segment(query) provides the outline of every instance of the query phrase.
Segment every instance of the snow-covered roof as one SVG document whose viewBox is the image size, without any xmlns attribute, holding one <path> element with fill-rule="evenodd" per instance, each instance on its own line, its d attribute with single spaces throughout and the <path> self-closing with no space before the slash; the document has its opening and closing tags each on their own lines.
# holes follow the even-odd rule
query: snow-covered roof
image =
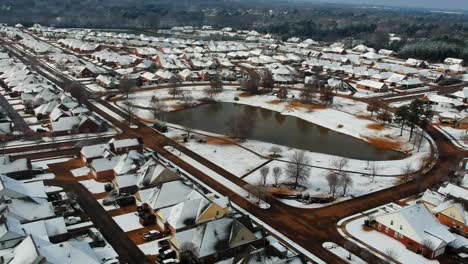
<svg viewBox="0 0 468 264">
<path fill-rule="evenodd" d="M 421 244 L 425 244 L 428 240 L 431 245 L 429 245 L 432 250 L 436 250 L 457 239 L 448 231 L 446 227 L 439 223 L 427 207 L 423 204 L 416 204 L 405 207 L 394 212 L 381 214 L 375 217 L 375 220 L 379 223 L 398 232 L 407 237 Z"/>
<path fill-rule="evenodd" d="M 182 181 L 172 181 L 161 184 L 163 185 L 154 188 L 149 191 L 144 192 L 140 191 L 143 195 L 142 200 L 143 203 L 148 203 L 153 210 L 159 209 L 174 205 L 182 202 L 186 200 L 200 198 L 201 194 L 197 191 L 192 188 Z"/>
</svg>

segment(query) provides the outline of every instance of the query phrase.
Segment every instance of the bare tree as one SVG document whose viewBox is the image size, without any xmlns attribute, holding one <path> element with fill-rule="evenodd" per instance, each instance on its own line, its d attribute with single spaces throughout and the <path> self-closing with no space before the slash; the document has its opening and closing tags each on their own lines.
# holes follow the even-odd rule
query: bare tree
<svg viewBox="0 0 468 264">
<path fill-rule="evenodd" d="M 280 178 L 282 174 L 282 168 L 277 166 L 273 168 L 273 176 L 275 184 L 275 187 L 278 187 Z"/>
<path fill-rule="evenodd" d="M 159 98 L 155 96 L 152 96 L 150 103 L 151 110 L 153 114 L 154 118 L 158 118 L 159 120 L 163 119 L 161 117 L 163 113 L 167 111 L 168 107 L 163 101 L 159 100 Z"/>
<path fill-rule="evenodd" d="M 64 90 L 70 93 L 70 95 L 74 98 L 80 103 L 82 104 L 86 102 L 89 98 L 89 93 L 85 90 L 83 88 L 79 82 L 70 82 L 64 86 Z"/>
<path fill-rule="evenodd" d="M 260 205 L 263 199 L 265 199 L 266 195 L 266 190 L 262 185 L 261 179 L 259 179 L 259 181 L 257 185 L 249 184 L 245 185 L 244 188 L 247 192 L 248 193 L 248 197 L 246 198 L 250 198 L 252 196 L 254 197 L 252 198 L 256 198 L 257 205 Z"/>
<path fill-rule="evenodd" d="M 323 87 L 320 90 L 320 96 L 319 98 L 322 103 L 326 105 L 332 105 L 335 95 L 332 89 L 331 88 L 327 88 Z"/>
<path fill-rule="evenodd" d="M 380 103 L 378 101 L 374 100 L 370 101 L 367 107 L 367 111 L 371 112 L 371 117 L 372 117 L 374 113 L 379 111 L 381 107 Z"/>
<path fill-rule="evenodd" d="M 335 198 L 336 189 L 339 183 L 339 176 L 335 171 L 331 171 L 327 174 L 326 178 L 329 188 L 329 193 L 332 194 L 332 197 Z"/>
<path fill-rule="evenodd" d="M 193 98 L 192 93 L 190 90 L 181 90 L 181 92 L 180 97 L 183 102 L 184 106 L 188 107 L 192 106 L 193 102 Z"/>
<path fill-rule="evenodd" d="M 417 151 L 419 152 L 422 145 L 424 138 L 424 134 L 423 136 L 424 131 L 423 130 L 419 130 L 414 133 L 414 137 L 412 138 L 412 142 L 414 147 L 417 147 Z"/>
<path fill-rule="evenodd" d="M 197 246 L 192 242 L 185 242 L 180 245 L 179 250 L 180 258 L 182 263 L 193 263 L 193 261 L 198 259 L 199 255 L 199 251 Z"/>
<path fill-rule="evenodd" d="M 462 134 L 460 138 L 461 140 L 464 144 L 468 144 L 468 131 L 467 129 L 463 135 Z"/>
<path fill-rule="evenodd" d="M 136 109 L 136 106 L 132 99 L 127 98 L 123 103 L 122 107 L 125 112 L 127 116 L 127 119 L 128 125 L 131 125 L 133 121 L 133 115 Z"/>
<path fill-rule="evenodd" d="M 203 90 L 205 91 L 203 91 L 206 96 L 211 100 L 214 100 L 217 94 L 218 94 L 212 87 L 208 86 Z"/>
<path fill-rule="evenodd" d="M 427 239 L 425 239 L 422 241 L 422 245 L 426 248 L 430 250 L 433 250 L 434 246 L 434 243 L 431 241 Z"/>
<path fill-rule="evenodd" d="M 385 251 L 385 253 L 389 258 L 394 259 L 398 256 L 397 252 L 393 249 L 391 248 L 387 248 Z"/>
<path fill-rule="evenodd" d="M 347 158 L 340 158 L 340 159 L 332 161 L 332 166 L 338 170 L 341 173 L 346 166 L 348 165 L 349 161 Z"/>
<path fill-rule="evenodd" d="M 7 143 L 6 139 L 2 138 L 0 138 L 0 156 L 1 156 L 5 155 L 6 151 L 5 152 L 7 144 Z"/>
<path fill-rule="evenodd" d="M 262 77 L 261 86 L 266 90 L 270 92 L 273 90 L 275 85 L 275 81 L 273 75 L 271 71 L 267 69 L 267 70 L 264 71 L 264 75 Z"/>
<path fill-rule="evenodd" d="M 347 192 L 348 187 L 350 187 L 353 185 L 353 181 L 351 177 L 348 173 L 341 173 L 339 181 L 339 184 L 342 188 L 342 195 L 345 196 Z"/>
<path fill-rule="evenodd" d="M 244 89 L 252 94 L 258 94 L 259 92 L 260 81 L 259 81 L 258 77 L 251 76 L 251 78 L 245 82 L 244 81 L 243 87 Z"/>
<path fill-rule="evenodd" d="M 282 150 L 279 146 L 272 146 L 269 151 L 270 151 L 271 154 L 269 155 L 272 157 L 277 158 L 275 157 L 280 157 L 280 152 L 281 154 Z"/>
<path fill-rule="evenodd" d="M 411 163 L 407 163 L 402 169 L 402 179 L 404 182 L 408 182 L 412 180 L 412 171 L 413 173 L 412 165 Z"/>
<path fill-rule="evenodd" d="M 383 111 L 379 112 L 377 116 L 377 120 L 378 120 L 384 123 L 384 126 L 387 123 L 391 123 L 392 121 L 392 115 L 388 110 L 384 109 Z"/>
<path fill-rule="evenodd" d="M 290 161 L 287 165 L 285 170 L 287 175 L 288 179 L 292 180 L 293 184 L 293 188 L 296 189 L 299 185 L 301 183 L 307 180 L 310 176 L 310 159 L 306 156 L 304 151 L 300 151 L 296 150 L 290 157 Z"/>
<path fill-rule="evenodd" d="M 302 102 L 310 104 L 314 102 L 313 101 L 316 97 L 317 88 L 316 85 L 318 85 L 314 82 L 307 82 L 309 83 L 305 83 L 304 88 L 301 92 L 300 95 Z"/>
<path fill-rule="evenodd" d="M 379 170 L 378 166 L 374 163 L 372 163 L 370 167 L 370 171 L 369 174 L 371 178 L 371 182 L 374 182 Z"/>
<path fill-rule="evenodd" d="M 120 81 L 118 86 L 117 87 L 118 90 L 124 95 L 125 95 L 125 98 L 128 98 L 130 94 L 134 91 L 134 89 L 136 86 L 136 82 L 133 80 L 125 78 L 122 78 Z"/>
<path fill-rule="evenodd" d="M 180 87 L 177 85 L 175 84 L 169 88 L 169 92 L 168 92 L 174 99 L 181 96 L 182 95 L 182 91 Z"/>
<path fill-rule="evenodd" d="M 265 166 L 260 169 L 260 172 L 263 183 L 263 186 L 266 186 L 267 179 L 269 174 L 269 167 L 267 166 Z"/>
</svg>

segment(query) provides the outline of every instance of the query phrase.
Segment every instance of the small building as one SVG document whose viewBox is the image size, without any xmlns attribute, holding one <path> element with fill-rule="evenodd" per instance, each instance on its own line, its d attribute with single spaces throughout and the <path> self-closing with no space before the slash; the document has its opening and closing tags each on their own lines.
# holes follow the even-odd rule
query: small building
<svg viewBox="0 0 468 264">
<path fill-rule="evenodd" d="M 373 81 L 371 80 L 364 80 L 357 82 L 356 87 L 360 89 L 370 90 L 376 92 L 384 92 L 388 90 L 388 86 L 385 83 Z"/>
<path fill-rule="evenodd" d="M 114 175 L 114 169 L 118 163 L 120 158 L 120 156 L 110 156 L 106 158 L 95 159 L 91 161 L 90 166 L 91 170 L 91 174 L 95 179 L 100 180 L 106 180 L 113 179 Z"/>
<path fill-rule="evenodd" d="M 122 140 L 111 139 L 109 143 L 110 149 L 112 152 L 118 155 L 127 153 L 132 150 L 136 150 L 137 151 L 142 152 L 144 147 L 142 138 L 131 138 L 129 139 L 120 139 Z"/>
</svg>

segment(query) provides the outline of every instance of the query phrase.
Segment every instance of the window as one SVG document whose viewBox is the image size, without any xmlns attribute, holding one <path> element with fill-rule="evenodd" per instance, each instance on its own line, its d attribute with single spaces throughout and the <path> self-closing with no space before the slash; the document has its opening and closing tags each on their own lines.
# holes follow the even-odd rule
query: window
<svg viewBox="0 0 468 264">
<path fill-rule="evenodd" d="M 390 223 L 392 226 L 394 222 L 393 221 L 392 219 Z"/>
<path fill-rule="evenodd" d="M 389 232 L 389 228 L 387 226 L 385 229 L 385 233 L 388 233 Z"/>
<path fill-rule="evenodd" d="M 378 224 L 378 228 L 380 231 L 381 227 L 381 223 Z"/>
<path fill-rule="evenodd" d="M 398 238 L 399 234 L 399 233 L 395 231 L 394 233 L 394 237 L 397 238 Z"/>
<path fill-rule="evenodd" d="M 401 230 L 403 230 L 403 226 L 401 224 L 399 228 Z"/>
</svg>

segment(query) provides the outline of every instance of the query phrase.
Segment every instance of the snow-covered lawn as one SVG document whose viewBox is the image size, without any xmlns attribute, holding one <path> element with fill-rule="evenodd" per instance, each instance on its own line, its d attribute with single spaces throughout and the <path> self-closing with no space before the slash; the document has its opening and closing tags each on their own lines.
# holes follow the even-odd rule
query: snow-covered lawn
<svg viewBox="0 0 468 264">
<path fill-rule="evenodd" d="M 103 187 L 107 184 L 98 182 L 93 179 L 91 179 L 89 180 L 79 181 L 79 183 L 80 183 L 88 189 L 91 193 L 96 194 L 105 192 L 105 188 Z"/>
<path fill-rule="evenodd" d="M 397 182 L 397 178 L 393 177 L 375 177 L 373 181 L 370 177 L 354 173 L 349 173 L 354 183 L 348 187 L 346 196 L 341 196 L 342 192 L 342 188 L 337 189 L 338 194 L 337 198 L 333 203 L 346 200 L 355 197 L 364 195 L 394 186 Z M 304 192 L 309 194 L 314 197 L 320 197 L 329 196 L 329 189 L 326 177 L 329 172 L 327 169 L 311 168 L 309 173 L 310 175 L 307 181 L 302 184 L 306 189 Z M 268 186 L 272 186 L 274 183 L 274 179 L 272 176 L 272 171 L 274 167 L 278 167 L 282 168 L 283 173 L 280 178 L 279 183 L 289 183 L 291 182 L 284 173 L 287 165 L 287 162 L 273 161 L 267 165 L 270 169 L 270 174 L 266 181 Z M 304 208 L 315 208 L 329 205 L 327 204 L 304 204 L 295 200 L 281 199 L 281 201 L 292 206 Z M 258 170 L 243 179 L 252 184 L 258 184 L 261 178 L 260 171 Z"/>
<path fill-rule="evenodd" d="M 143 227 L 139 222 L 139 217 L 133 212 L 131 213 L 125 214 L 113 217 L 114 221 L 119 225 L 124 232 L 127 232 L 138 229 L 143 228 Z"/>
<path fill-rule="evenodd" d="M 406 263 L 431 264 L 440 263 L 436 260 L 431 260 L 427 259 L 420 255 L 412 252 L 406 249 L 405 245 L 398 241 L 379 232 L 375 231 L 364 231 L 362 227 L 366 218 L 367 217 L 361 217 L 347 224 L 346 227 L 347 231 L 353 236 L 358 239 L 383 253 L 390 251 L 394 252 L 394 258 L 402 263 Z"/>
<path fill-rule="evenodd" d="M 193 166 L 210 177 L 214 180 L 225 186 L 229 188 L 233 191 L 247 200 L 248 200 L 254 204 L 258 204 L 258 199 L 249 194 L 245 189 L 241 187 L 222 176 L 208 168 L 186 155 L 175 149 L 171 147 L 164 147 L 169 151 L 176 155 L 181 159 Z M 266 209 L 270 207 L 270 205 L 262 200 L 259 205 L 260 208 Z"/>
<path fill-rule="evenodd" d="M 138 245 L 138 246 L 142 252 L 146 255 L 157 255 L 159 254 L 159 250 L 158 241 L 164 240 L 167 238 L 163 238 L 163 239 L 153 241 Z"/>
<path fill-rule="evenodd" d="M 234 145 L 220 145 L 204 143 L 199 143 L 193 140 L 192 140 L 185 144 L 186 147 L 198 154 L 230 172 L 235 175 L 240 177 L 249 172 L 267 160 L 252 153 L 238 146 Z"/>
<path fill-rule="evenodd" d="M 83 168 L 79 168 L 77 169 L 71 170 L 72 175 L 75 177 L 87 176 L 89 174 L 90 170 L 90 168 L 88 167 L 81 167 Z"/>
<path fill-rule="evenodd" d="M 350 252 L 344 248 L 332 242 L 324 242 L 322 246 L 348 263 L 357 264 L 364 264 L 368 263 L 357 256 L 353 254 L 351 254 L 351 259 L 349 259 L 350 255 Z"/>
<path fill-rule="evenodd" d="M 448 135 L 448 137 L 454 144 L 464 148 L 467 149 L 468 149 L 468 144 L 466 143 L 462 140 L 462 136 L 464 136 L 466 132 L 466 129 L 459 129 L 451 127 L 445 126 L 437 126 L 438 129 L 447 135 Z"/>
</svg>

